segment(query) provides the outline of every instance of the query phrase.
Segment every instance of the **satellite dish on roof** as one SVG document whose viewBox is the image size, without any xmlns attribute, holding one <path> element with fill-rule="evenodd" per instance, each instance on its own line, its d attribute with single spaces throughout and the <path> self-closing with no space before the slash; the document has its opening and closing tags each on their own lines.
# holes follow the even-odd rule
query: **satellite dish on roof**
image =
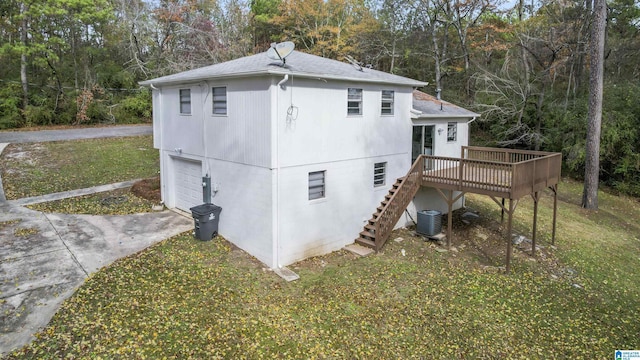
<svg viewBox="0 0 640 360">
<path fill-rule="evenodd" d="M 267 51 L 267 56 L 274 60 L 281 60 L 283 67 L 286 63 L 286 57 L 290 55 L 293 51 L 295 47 L 294 43 L 290 41 L 285 42 L 277 43 L 272 43 L 270 48 Z"/>
</svg>

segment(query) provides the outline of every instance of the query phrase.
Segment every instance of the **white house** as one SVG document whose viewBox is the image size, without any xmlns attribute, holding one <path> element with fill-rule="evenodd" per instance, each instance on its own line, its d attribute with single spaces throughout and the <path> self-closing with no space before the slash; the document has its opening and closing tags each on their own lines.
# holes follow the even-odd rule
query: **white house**
<svg viewBox="0 0 640 360">
<path fill-rule="evenodd" d="M 421 154 L 457 158 L 461 157 L 461 146 L 468 146 L 469 134 L 469 124 L 477 119 L 480 115 L 422 92 L 416 90 L 413 94 L 412 122 L 413 126 L 412 137 L 412 162 Z M 412 211 L 428 209 L 437 210 L 443 213 L 448 213 L 448 205 L 442 201 L 434 188 L 421 187 L 413 200 L 413 205 L 408 208 Z M 454 205 L 454 209 L 460 208 L 464 201 L 464 196 Z M 454 198 L 459 193 L 454 192 Z"/>
<path fill-rule="evenodd" d="M 186 210 L 203 202 L 202 176 L 210 175 L 212 184 L 212 202 L 223 207 L 218 230 L 224 237 L 272 268 L 284 266 L 305 258 L 330 252 L 352 243 L 395 180 L 406 174 L 416 153 L 432 151 L 435 155 L 460 156 L 460 147 L 468 142 L 468 122 L 477 115 L 413 90 L 427 83 L 294 51 L 283 66 L 263 53 L 147 81 L 140 83 L 153 89 L 153 114 L 154 146 L 160 150 L 162 186 L 162 198 L 166 206 Z M 427 208 L 420 200 L 417 208 Z M 402 226 L 409 218 L 399 221 Z"/>
</svg>

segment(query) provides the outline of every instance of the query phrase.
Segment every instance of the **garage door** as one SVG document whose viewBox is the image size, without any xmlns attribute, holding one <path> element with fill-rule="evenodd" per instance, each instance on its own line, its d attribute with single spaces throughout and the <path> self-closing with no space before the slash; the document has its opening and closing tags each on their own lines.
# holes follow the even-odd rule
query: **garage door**
<svg viewBox="0 0 640 360">
<path fill-rule="evenodd" d="M 187 211 L 192 207 L 203 203 L 201 162 L 198 162 L 174 158 L 174 172 L 175 176 L 174 181 L 175 196 L 177 208 Z"/>
</svg>

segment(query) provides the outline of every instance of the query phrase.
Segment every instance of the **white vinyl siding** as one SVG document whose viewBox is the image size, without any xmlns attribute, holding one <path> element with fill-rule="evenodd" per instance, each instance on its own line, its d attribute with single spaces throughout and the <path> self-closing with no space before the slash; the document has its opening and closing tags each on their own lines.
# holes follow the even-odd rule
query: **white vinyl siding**
<svg viewBox="0 0 640 360">
<path fill-rule="evenodd" d="M 308 196 L 309 200 L 319 199 L 325 197 L 325 171 L 318 171 L 314 172 L 310 172 L 309 175 Z"/>
<path fill-rule="evenodd" d="M 180 88 L 179 93 L 180 114 L 184 114 L 187 115 L 191 114 L 191 94 L 190 89 L 181 89 Z"/>
<path fill-rule="evenodd" d="M 362 95 L 363 91 L 362 89 L 354 88 L 348 88 L 348 96 L 347 115 L 362 115 L 363 99 Z"/>
<path fill-rule="evenodd" d="M 383 186 L 385 185 L 386 181 L 386 162 L 381 162 L 379 163 L 375 163 L 374 166 L 373 183 L 374 187 Z"/>
<path fill-rule="evenodd" d="M 381 115 L 393 115 L 394 113 L 394 91 L 390 90 L 382 90 L 381 95 Z"/>
<path fill-rule="evenodd" d="M 212 87 L 212 96 L 213 108 L 212 110 L 214 115 L 227 115 L 227 87 Z"/>
<path fill-rule="evenodd" d="M 453 142 L 457 141 L 457 122 L 448 122 L 447 129 L 447 141 L 449 142 Z"/>
</svg>

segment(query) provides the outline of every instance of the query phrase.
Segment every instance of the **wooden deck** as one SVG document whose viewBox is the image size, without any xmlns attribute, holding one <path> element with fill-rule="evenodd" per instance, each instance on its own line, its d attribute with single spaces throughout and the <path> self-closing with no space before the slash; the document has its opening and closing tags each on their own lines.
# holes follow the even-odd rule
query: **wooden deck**
<svg viewBox="0 0 640 360">
<path fill-rule="evenodd" d="M 482 194 L 509 199 L 518 199 L 522 197 L 554 186 L 560 181 L 561 161 L 561 153 L 552 153 L 472 147 L 463 147 L 462 152 L 463 158 L 453 158 L 423 155 L 424 169 L 421 185 L 442 189 Z"/>
<path fill-rule="evenodd" d="M 530 195 L 534 199 L 533 242 L 532 253 L 535 254 L 537 208 L 540 191 L 549 188 L 554 192 L 554 202 L 552 242 L 555 238 L 555 230 L 557 206 L 557 188 L 561 174 L 561 154 L 557 153 L 476 147 L 463 147 L 460 158 L 445 157 L 422 155 L 418 157 L 407 174 L 396 182 L 356 240 L 360 244 L 380 250 L 388 238 L 393 228 L 420 186 L 435 187 L 447 203 L 451 214 L 453 203 L 466 193 L 476 193 L 490 196 L 502 209 L 503 215 L 508 213 L 507 248 L 506 268 L 508 273 L 511 254 L 511 239 L 512 217 L 520 198 Z M 451 215 L 448 218 L 447 243 L 451 246 L 452 228 Z M 508 206 L 505 205 L 504 198 L 509 200 Z"/>
</svg>

